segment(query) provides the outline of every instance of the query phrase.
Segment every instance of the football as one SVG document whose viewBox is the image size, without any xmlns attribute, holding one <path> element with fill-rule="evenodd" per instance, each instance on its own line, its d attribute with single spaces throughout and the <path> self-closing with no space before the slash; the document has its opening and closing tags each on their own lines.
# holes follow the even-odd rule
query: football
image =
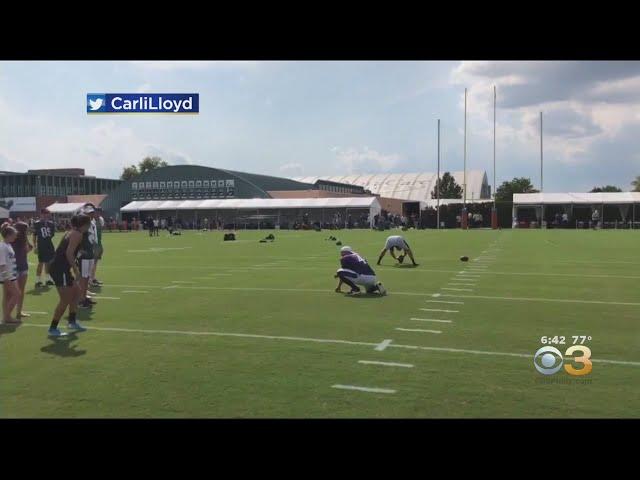
<svg viewBox="0 0 640 480">
<path fill-rule="evenodd" d="M 470 259 L 469 258 L 468 256 L 461 256 L 460 259 L 461 261 L 466 262 Z"/>
</svg>

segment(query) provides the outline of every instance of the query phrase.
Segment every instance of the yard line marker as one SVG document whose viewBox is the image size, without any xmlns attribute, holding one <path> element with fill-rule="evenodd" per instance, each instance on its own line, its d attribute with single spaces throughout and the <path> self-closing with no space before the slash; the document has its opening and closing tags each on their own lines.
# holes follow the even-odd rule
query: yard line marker
<svg viewBox="0 0 640 480">
<path fill-rule="evenodd" d="M 171 281 L 171 283 L 180 284 L 193 284 L 197 282 L 189 281 Z"/>
<path fill-rule="evenodd" d="M 410 318 L 410 320 L 415 321 L 435 322 L 446 323 L 452 323 L 452 321 L 451 320 L 435 319 L 414 318 Z"/>
<path fill-rule="evenodd" d="M 100 299 L 118 300 L 120 299 L 120 297 L 101 296 L 95 296 L 95 295 L 91 298 Z"/>
<path fill-rule="evenodd" d="M 47 315 L 48 313 L 49 312 L 32 311 L 24 311 L 23 313 L 31 314 L 42 315 Z"/>
<path fill-rule="evenodd" d="M 377 346 L 378 344 L 367 342 L 336 339 L 323 339 L 300 337 L 249 334 L 245 333 L 238 333 L 203 331 L 198 332 L 192 331 L 168 330 L 151 330 L 109 327 L 96 327 L 90 326 L 89 330 L 112 332 L 118 332 L 152 334 L 176 334 L 180 335 L 234 337 L 279 340 L 284 340 L 317 343 L 354 345 L 363 346 Z M 389 348 L 399 348 L 417 350 L 438 351 L 456 353 L 464 353 L 486 355 L 509 356 L 533 359 L 533 354 L 473 350 L 454 348 L 420 346 L 396 344 L 390 344 Z M 639 366 L 640 368 L 640 362 L 606 359 L 591 359 L 592 362 Z M 50 324 L 44 324 L 22 323 L 21 326 L 28 327 L 49 328 Z"/>
<path fill-rule="evenodd" d="M 397 367 L 412 368 L 415 366 L 412 364 L 401 363 L 387 362 L 375 361 L 359 360 L 358 363 L 362 364 L 375 365 L 388 366 Z"/>
<path fill-rule="evenodd" d="M 332 388 L 350 390 L 354 390 L 366 392 L 391 394 L 396 393 L 396 390 L 370 387 L 364 387 L 349 385 L 341 385 L 337 384 L 332 386 Z"/>
<path fill-rule="evenodd" d="M 432 303 L 436 303 L 455 304 L 464 304 L 464 302 L 460 301 L 452 301 L 434 300 L 427 300 L 425 302 Z"/>
<path fill-rule="evenodd" d="M 376 345 L 375 350 L 378 351 L 384 351 L 392 342 L 392 340 L 390 339 L 386 339 L 381 342 L 381 343 Z"/>
<path fill-rule="evenodd" d="M 478 284 L 474 283 L 467 283 L 460 281 L 455 281 L 455 280 L 453 281 L 448 283 L 447 285 L 454 286 L 474 286 Z"/>
<path fill-rule="evenodd" d="M 123 290 L 122 293 L 149 293 L 148 291 L 138 290 Z"/>
<path fill-rule="evenodd" d="M 439 312 L 452 313 L 458 313 L 460 312 L 456 310 L 438 309 L 434 309 L 420 308 L 420 310 L 425 311 Z"/>
<path fill-rule="evenodd" d="M 471 298 L 496 300 L 537 301 L 542 301 L 566 303 L 575 303 L 628 306 L 636 306 L 640 307 L 640 303 L 633 302 L 600 301 L 592 300 L 570 299 L 546 298 L 514 297 L 480 296 L 476 295 L 450 294 L 419 292 L 399 292 L 394 291 L 389 294 L 395 295 L 399 295 L 425 297 L 438 297 L 442 296 L 452 298 Z M 110 284 L 109 287 L 135 287 L 165 289 L 183 289 L 206 290 L 232 291 L 273 292 L 305 292 L 331 295 L 335 295 L 333 289 L 308 289 L 257 287 L 230 287 L 208 286 L 187 286 L 173 285 L 169 286 L 155 285 L 134 285 Z"/>
<path fill-rule="evenodd" d="M 457 288 L 453 288 L 444 287 L 440 288 L 443 290 L 458 291 L 462 291 L 473 292 L 473 289 Z"/>
<path fill-rule="evenodd" d="M 406 328 L 396 328 L 394 329 L 399 331 L 414 332 L 431 333 L 436 334 L 441 334 L 442 332 L 438 330 L 417 329 Z"/>
</svg>

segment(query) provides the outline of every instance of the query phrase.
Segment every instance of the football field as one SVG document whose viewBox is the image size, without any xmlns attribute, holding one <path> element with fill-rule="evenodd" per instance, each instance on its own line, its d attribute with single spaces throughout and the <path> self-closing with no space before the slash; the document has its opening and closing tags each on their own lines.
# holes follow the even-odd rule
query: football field
<svg viewBox="0 0 640 480">
<path fill-rule="evenodd" d="M 386 237 L 395 232 L 353 231 L 239 231 L 235 242 L 222 242 L 222 232 L 184 232 L 182 236 L 149 237 L 145 232 L 104 234 L 105 255 L 97 274 L 105 285 L 96 291 L 98 303 L 91 312 L 80 310 L 79 319 L 89 331 L 56 340 L 48 339 L 46 330 L 58 298 L 54 288 L 33 292 L 36 256 L 32 254 L 25 310 L 33 313 L 20 328 L 0 326 L 0 417 L 327 418 L 560 417 L 639 417 L 640 405 L 640 231 L 401 231 L 413 249 L 420 266 L 396 265 L 387 254 L 379 268 L 374 264 Z M 334 293 L 340 248 L 327 239 L 331 234 L 366 257 L 389 292 L 386 297 L 371 295 L 348 296 Z M 534 356 L 545 335 L 564 357 L 564 364 L 582 368 L 566 350 L 576 342 L 590 348 L 593 368 L 588 375 L 572 376 L 563 369 L 545 376 L 534 368 Z M 271 243 L 257 242 L 270 232 L 277 238 Z M 470 262 L 458 260 L 468 254 Z"/>
</svg>

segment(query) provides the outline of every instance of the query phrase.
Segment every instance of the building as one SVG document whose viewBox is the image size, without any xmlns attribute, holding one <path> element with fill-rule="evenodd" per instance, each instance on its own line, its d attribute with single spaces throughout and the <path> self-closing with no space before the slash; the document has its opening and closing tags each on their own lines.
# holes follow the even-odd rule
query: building
<svg viewBox="0 0 640 480">
<path fill-rule="evenodd" d="M 76 201 L 83 201 L 85 196 L 90 196 L 94 199 L 103 198 L 118 187 L 123 182 L 120 180 L 100 178 L 86 175 L 84 169 L 48 169 L 44 170 L 30 170 L 25 173 L 1 171 L 0 176 L 0 206 L 9 209 L 12 215 L 34 215 L 42 209 L 55 202 L 68 202 L 70 196 L 75 196 Z"/>
<path fill-rule="evenodd" d="M 369 191 L 373 194 L 392 199 L 429 203 L 436 184 L 437 174 L 432 172 L 418 173 L 368 174 L 313 177 L 297 177 L 292 180 L 305 183 L 315 183 L 319 181 L 326 181 L 360 186 Z M 488 183 L 486 172 L 478 170 L 466 171 L 467 201 L 486 199 L 491 198 L 491 188 Z M 464 171 L 450 173 L 460 186 L 464 186 Z"/>
<path fill-rule="evenodd" d="M 340 184 L 330 181 L 318 180 L 311 183 L 301 182 L 286 178 L 248 173 L 210 167 L 190 165 L 178 165 L 159 168 L 137 176 L 128 181 L 122 182 L 102 203 L 101 207 L 109 213 L 116 214 L 124 206 L 132 201 L 230 199 L 281 198 L 313 198 L 347 196 L 369 195 L 363 187 L 356 185 Z"/>
</svg>

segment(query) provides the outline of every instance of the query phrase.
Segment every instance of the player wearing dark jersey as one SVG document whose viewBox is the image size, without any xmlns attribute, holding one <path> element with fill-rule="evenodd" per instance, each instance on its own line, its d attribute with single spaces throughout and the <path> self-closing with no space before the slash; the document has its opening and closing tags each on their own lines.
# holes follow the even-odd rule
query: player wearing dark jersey
<svg viewBox="0 0 640 480">
<path fill-rule="evenodd" d="M 38 256 L 38 264 L 36 272 L 37 278 L 35 288 L 39 288 L 44 286 L 42 280 L 42 272 L 44 267 L 46 274 L 49 274 L 49 264 L 53 259 L 55 252 L 55 248 L 52 240 L 55 234 L 55 225 L 50 219 L 50 215 L 48 209 L 43 209 L 39 220 L 33 225 L 33 240 L 34 248 Z M 46 282 L 46 285 L 55 285 L 50 277 Z"/>
<path fill-rule="evenodd" d="M 348 294 L 355 294 L 361 292 L 358 285 L 365 286 L 367 293 L 373 293 L 377 292 L 381 295 L 386 295 L 386 290 L 382 284 L 377 279 L 375 272 L 370 266 L 366 260 L 347 246 L 343 246 L 340 251 L 341 257 L 340 261 L 341 267 L 333 278 L 339 278 L 339 283 L 335 291 L 340 294 L 343 282 L 352 287 Z"/>
<path fill-rule="evenodd" d="M 92 204 L 88 203 L 83 209 L 83 213 L 90 218 L 89 228 L 84 232 L 80 247 L 78 254 L 78 262 L 80 269 L 80 275 L 79 282 L 82 294 L 79 306 L 82 308 L 91 308 L 96 302 L 91 298 L 91 294 L 88 289 L 89 285 L 89 281 L 93 270 L 95 256 L 94 249 L 94 245 L 97 241 L 96 237 L 95 224 L 92 220 L 95 210 Z"/>
<path fill-rule="evenodd" d="M 54 258 L 50 266 L 50 273 L 55 283 L 60 298 L 55 310 L 48 334 L 52 337 L 66 336 L 68 334 L 60 332 L 58 324 L 66 309 L 69 308 L 68 327 L 74 331 L 82 331 L 87 330 L 76 321 L 77 306 L 82 294 L 79 286 L 75 279 L 81 277 L 77 262 L 77 258 L 81 245 L 83 234 L 90 228 L 90 218 L 85 215 L 78 215 L 71 218 L 72 229 L 65 233 L 55 252 Z"/>
</svg>

